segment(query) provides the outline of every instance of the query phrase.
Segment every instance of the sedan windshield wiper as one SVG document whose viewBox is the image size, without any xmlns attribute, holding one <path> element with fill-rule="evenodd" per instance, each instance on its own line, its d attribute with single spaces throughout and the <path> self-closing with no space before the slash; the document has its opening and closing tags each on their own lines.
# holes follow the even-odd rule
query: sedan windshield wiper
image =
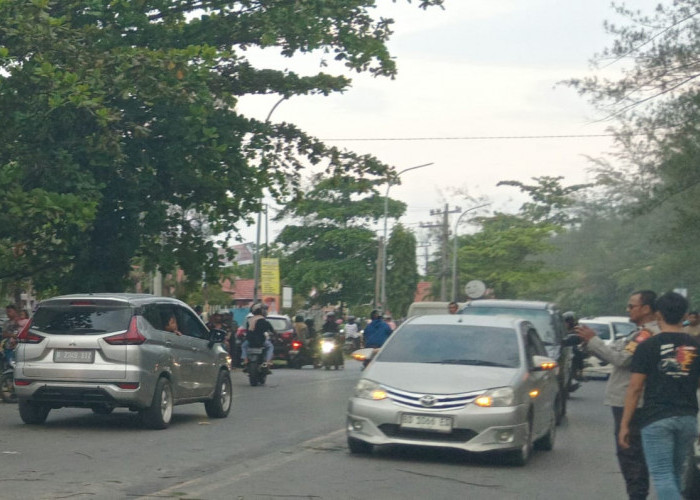
<svg viewBox="0 0 700 500">
<path fill-rule="evenodd" d="M 512 367 L 506 364 L 495 362 L 483 360 L 473 359 L 445 359 L 445 360 L 429 362 L 436 364 L 453 364 L 470 365 L 483 366 L 506 367 Z"/>
</svg>

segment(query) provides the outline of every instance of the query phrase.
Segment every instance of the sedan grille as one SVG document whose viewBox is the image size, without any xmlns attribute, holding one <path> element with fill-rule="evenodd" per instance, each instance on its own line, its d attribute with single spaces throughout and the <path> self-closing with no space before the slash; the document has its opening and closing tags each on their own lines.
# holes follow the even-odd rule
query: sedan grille
<svg viewBox="0 0 700 500">
<path fill-rule="evenodd" d="M 467 393 L 450 394 L 434 395 L 422 393 L 415 393 L 392 388 L 386 386 L 382 386 L 390 400 L 396 404 L 403 407 L 415 409 L 440 411 L 462 409 L 486 391 L 484 390 L 475 391 Z"/>
</svg>

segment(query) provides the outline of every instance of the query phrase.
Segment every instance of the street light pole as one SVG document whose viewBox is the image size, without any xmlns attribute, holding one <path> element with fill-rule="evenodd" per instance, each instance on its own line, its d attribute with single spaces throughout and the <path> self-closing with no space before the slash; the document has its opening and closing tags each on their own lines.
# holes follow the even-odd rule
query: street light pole
<svg viewBox="0 0 700 500">
<path fill-rule="evenodd" d="M 393 182 L 389 181 L 386 189 L 384 201 L 384 219 L 383 238 L 381 270 L 381 306 L 384 311 L 386 308 L 386 261 L 387 253 L 386 249 L 388 244 L 387 233 L 388 205 L 388 195 Z M 401 176 L 404 173 L 409 171 L 430 166 L 434 164 L 432 161 L 431 163 L 423 164 L 407 168 L 402 170 L 397 173 L 397 177 Z M 375 307 L 377 305 L 375 299 Z"/>
<path fill-rule="evenodd" d="M 490 205 L 490 203 L 486 203 L 475 207 L 470 208 L 466 210 L 460 214 L 455 223 L 453 234 L 454 241 L 453 250 L 452 277 L 452 300 L 457 301 L 457 251 L 458 247 L 457 242 L 458 238 L 458 234 L 457 232 L 459 224 L 463 216 L 468 213 L 474 210 Z"/>
</svg>

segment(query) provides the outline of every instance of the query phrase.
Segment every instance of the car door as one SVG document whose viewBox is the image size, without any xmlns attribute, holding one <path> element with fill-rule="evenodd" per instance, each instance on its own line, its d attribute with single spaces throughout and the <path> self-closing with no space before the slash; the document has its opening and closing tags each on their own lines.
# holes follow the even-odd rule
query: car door
<svg viewBox="0 0 700 500">
<path fill-rule="evenodd" d="M 534 328 L 528 328 L 525 337 L 525 347 L 528 365 L 531 370 L 529 379 L 532 383 L 530 390 L 534 390 L 538 391 L 538 396 L 531 398 L 534 408 L 534 416 L 533 427 L 536 436 L 539 436 L 549 428 L 550 420 L 554 408 L 558 384 L 554 370 L 542 371 L 532 371 L 535 366 L 533 356 L 547 356 L 547 350 Z"/>
<path fill-rule="evenodd" d="M 209 331 L 199 318 L 191 311 L 184 307 L 177 307 L 178 322 L 189 349 L 189 355 L 192 359 L 192 369 L 189 378 L 186 382 L 192 397 L 202 397 L 207 396 L 213 392 L 218 374 L 218 361 L 219 345 L 209 346 L 210 335 Z"/>
<path fill-rule="evenodd" d="M 176 319 L 179 331 L 181 323 L 179 319 L 178 308 L 175 304 L 169 303 L 159 303 L 156 305 L 157 313 L 157 318 L 152 321 L 158 321 L 158 325 L 156 328 L 160 331 L 163 345 L 167 353 L 169 367 L 171 374 L 171 381 L 176 399 L 184 399 L 192 397 L 192 390 L 190 381 L 193 377 L 194 365 L 195 360 L 189 338 L 184 335 L 178 335 L 174 332 L 167 331 L 166 326 L 170 318 L 174 316 Z"/>
</svg>

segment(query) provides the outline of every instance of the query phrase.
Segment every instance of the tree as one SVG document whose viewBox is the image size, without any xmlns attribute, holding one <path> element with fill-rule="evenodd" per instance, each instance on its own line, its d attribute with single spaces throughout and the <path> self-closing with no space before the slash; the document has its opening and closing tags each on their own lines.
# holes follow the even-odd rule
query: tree
<svg viewBox="0 0 700 500">
<path fill-rule="evenodd" d="M 497 213 L 490 217 L 483 217 L 476 219 L 481 225 L 481 230 L 476 234 L 460 237 L 461 245 L 458 255 L 460 282 L 466 283 L 471 280 L 480 280 L 486 283 L 498 298 L 532 298 L 530 294 L 546 283 L 560 276 L 560 273 L 546 269 L 543 260 L 537 256 L 552 250 L 550 239 L 556 227 L 548 224 L 536 224 L 520 216 L 501 213 Z"/>
<path fill-rule="evenodd" d="M 37 288 L 58 284 L 62 290 L 118 291 L 123 288 L 133 257 L 140 256 L 149 271 L 157 266 L 166 273 L 179 265 L 190 277 L 205 274 L 215 281 L 220 258 L 210 234 L 229 234 L 259 208 L 265 191 L 280 201 L 295 196 L 304 167 L 319 164 L 329 173 L 387 179 L 392 170 L 375 159 L 328 147 L 291 125 L 262 122 L 239 115 L 235 108 L 240 95 L 274 93 L 285 97 L 346 91 L 351 81 L 342 75 L 317 74 L 305 77 L 292 72 L 255 68 L 244 55 L 248 47 L 277 48 L 287 58 L 299 53 L 330 54 L 347 69 L 392 77 L 397 68 L 385 44 L 391 33 L 391 20 L 371 18 L 372 0 L 253 1 L 173 0 L 111 1 L 0 0 L 0 107 L 3 111 L 3 126 L 0 130 L 0 187 L 10 187 L 14 195 L 0 199 L 0 212 L 13 218 L 0 235 L 0 277 L 34 277 Z M 420 8 L 443 4 L 441 0 L 420 0 Z"/>
<path fill-rule="evenodd" d="M 387 245 L 387 300 L 389 309 L 395 317 L 403 317 L 407 314 L 408 308 L 413 301 L 418 281 L 419 280 L 416 261 L 416 236 L 411 232 L 406 230 L 401 224 L 396 224 L 393 229 Z"/>
<path fill-rule="evenodd" d="M 305 194 L 301 194 L 281 211 L 276 219 L 293 218 L 299 223 L 287 225 L 276 239 L 276 243 L 284 256 L 281 262 L 281 273 L 283 280 L 294 288 L 295 292 L 310 296 L 310 303 L 323 304 L 344 302 L 352 306 L 371 302 L 374 292 L 374 282 L 378 245 L 374 232 L 365 226 L 370 222 L 377 222 L 384 214 L 384 200 L 376 188 L 382 181 L 367 179 L 357 179 L 348 175 L 328 178 L 317 174 L 311 181 L 312 188 Z M 405 212 L 405 203 L 389 199 L 388 216 L 397 217 Z"/>
</svg>

